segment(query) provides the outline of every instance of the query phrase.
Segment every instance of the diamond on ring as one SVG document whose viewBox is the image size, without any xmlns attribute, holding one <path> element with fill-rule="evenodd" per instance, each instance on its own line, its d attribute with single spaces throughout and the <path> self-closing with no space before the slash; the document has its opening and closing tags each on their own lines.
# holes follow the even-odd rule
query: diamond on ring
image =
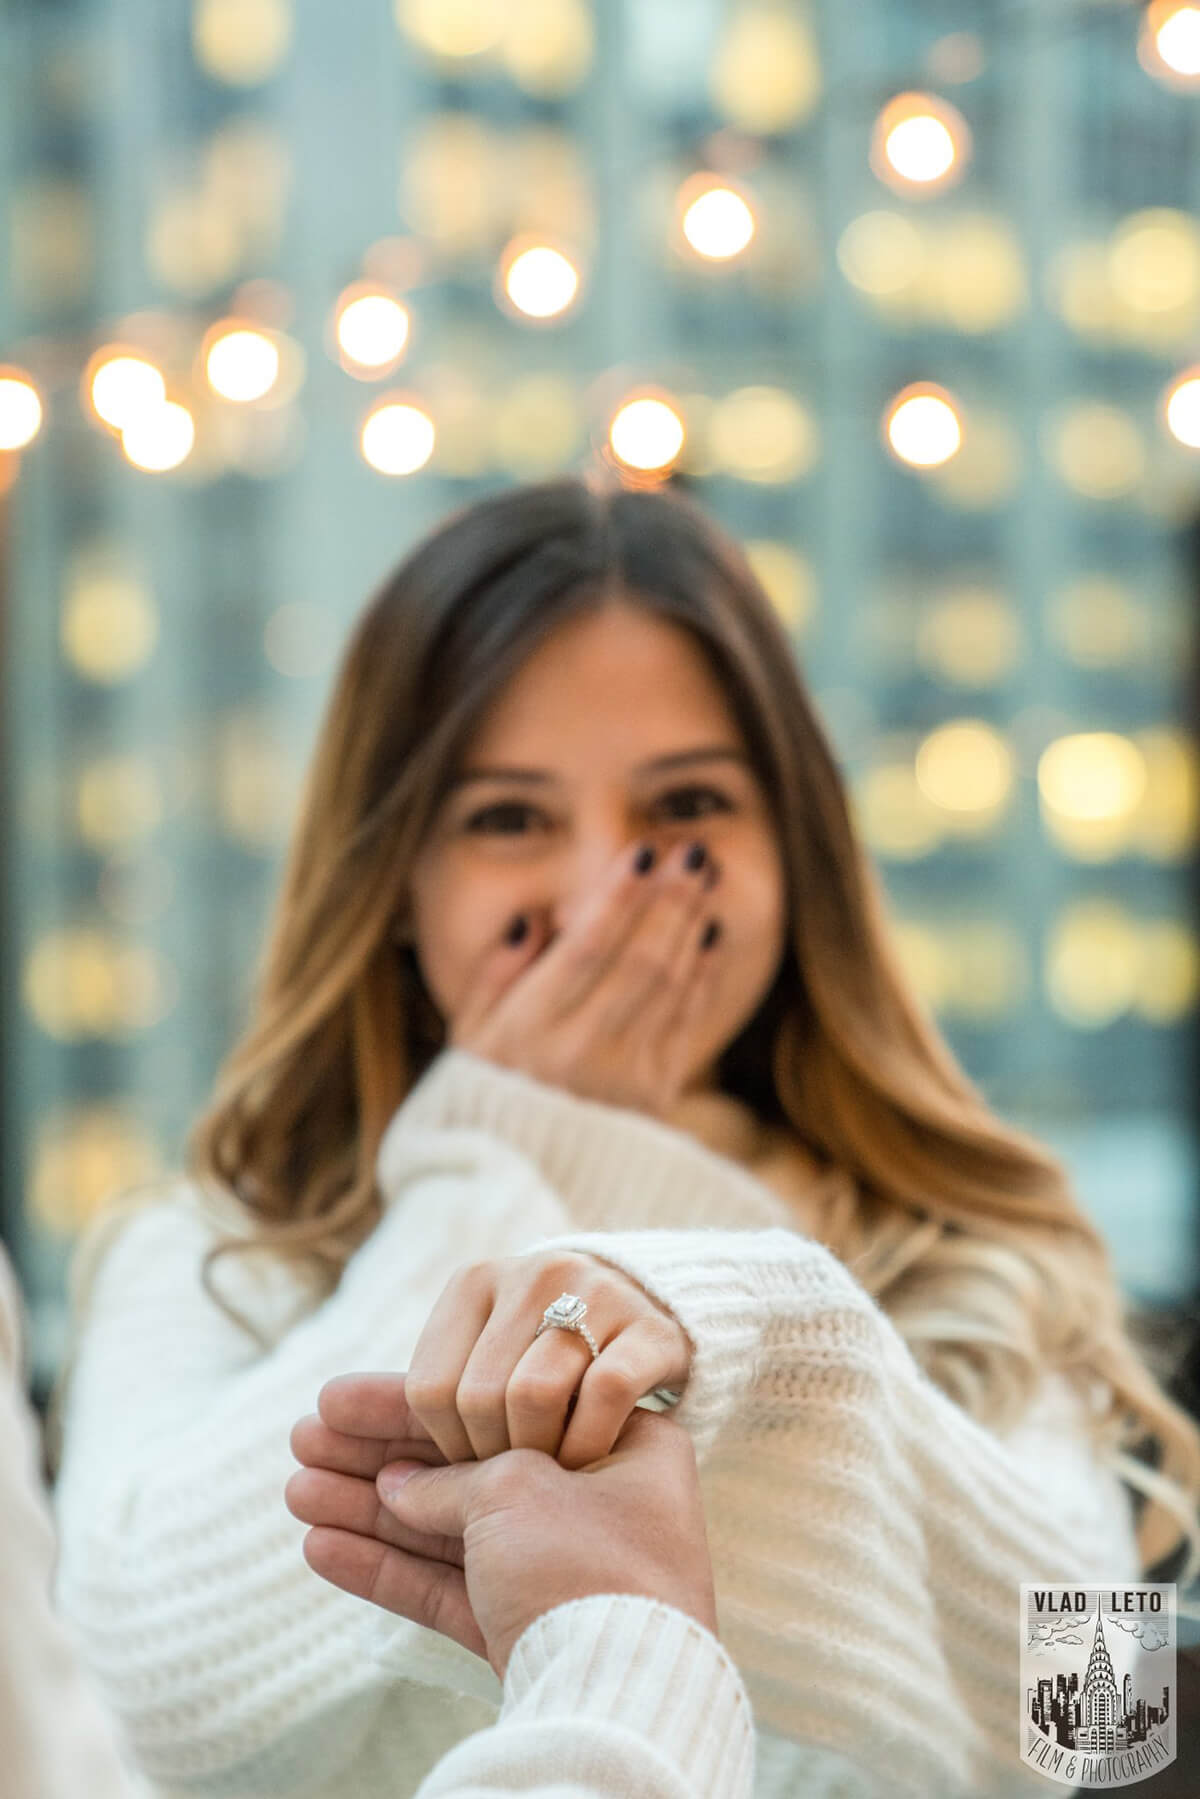
<svg viewBox="0 0 1200 1799">
<path fill-rule="evenodd" d="M 571 1328 L 586 1315 L 587 1307 L 585 1302 L 577 1296 L 565 1292 L 544 1311 L 544 1322 L 548 1325 Z"/>
<path fill-rule="evenodd" d="M 593 1360 L 597 1359 L 600 1353 L 588 1327 L 583 1321 L 588 1310 L 586 1302 L 577 1296 L 565 1292 L 546 1309 L 535 1333 L 535 1340 L 545 1329 L 553 1327 L 566 1329 L 582 1336 L 589 1347 Z"/>
</svg>

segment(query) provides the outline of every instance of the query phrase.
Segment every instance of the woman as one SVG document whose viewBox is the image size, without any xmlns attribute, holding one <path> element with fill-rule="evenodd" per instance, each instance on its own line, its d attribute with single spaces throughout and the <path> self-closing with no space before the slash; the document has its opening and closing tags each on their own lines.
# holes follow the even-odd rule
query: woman
<svg viewBox="0 0 1200 1799">
<path fill-rule="evenodd" d="M 841 781 L 775 614 L 742 553 L 689 500 L 562 479 L 489 498 L 454 515 L 413 552 L 372 600 L 351 639 L 322 730 L 261 967 L 253 1017 L 191 1139 L 189 1173 L 98 1242 L 66 1416 L 61 1596 L 144 1764 L 168 1792 L 391 1794 L 497 1713 L 498 1682 L 480 1657 L 406 1622 L 391 1629 L 364 1673 L 361 1604 L 314 1579 L 282 1504 L 289 1429 L 327 1377 L 359 1366 L 411 1371 L 415 1412 L 451 1459 L 531 1442 L 577 1464 L 655 1387 L 674 1388 L 701 1467 L 722 1639 L 745 1678 L 757 1721 L 757 1793 L 980 1794 L 1042 1790 L 1017 1763 L 1019 1582 L 1131 1579 L 1186 1537 L 1196 1561 L 1200 1436 L 1133 1352 L 1104 1245 L 1046 1152 L 993 1118 L 907 990 L 890 944 L 877 882 L 854 836 Z M 537 1328 L 563 1290 L 588 1303 L 597 1356 L 577 1330 Z M 1124 1480 L 1150 1493 L 1135 1538 Z M 1157 1476 L 1126 1453 L 1146 1439 L 1161 1452 Z"/>
</svg>

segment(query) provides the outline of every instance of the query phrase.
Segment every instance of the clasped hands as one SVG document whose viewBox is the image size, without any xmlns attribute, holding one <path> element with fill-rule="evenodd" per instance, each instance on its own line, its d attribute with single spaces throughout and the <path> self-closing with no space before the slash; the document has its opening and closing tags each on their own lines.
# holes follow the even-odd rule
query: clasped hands
<svg viewBox="0 0 1200 1799">
<path fill-rule="evenodd" d="M 288 1509 L 310 1527 L 304 1553 L 314 1570 L 332 1583 L 447 1633 L 503 1672 L 512 1644 L 539 1610 L 590 1591 L 619 1589 L 668 1598 L 715 1629 L 695 1466 L 688 1436 L 672 1421 L 637 1410 L 637 1401 L 659 1385 L 685 1386 L 692 1347 L 678 1322 L 626 1276 L 582 1252 L 545 1251 L 474 1263 L 453 1274 L 427 1321 L 405 1374 L 346 1374 L 324 1384 L 315 1413 L 293 1428 L 291 1449 L 303 1466 L 286 1485 Z M 598 1358 L 578 1332 L 555 1327 L 534 1335 L 546 1307 L 566 1290 L 585 1300 Z M 674 1555 L 679 1567 L 664 1568 L 658 1542 L 668 1515 L 697 1550 Z M 407 1471 L 444 1469 L 439 1490 L 405 1502 L 399 1489 Z M 576 1493 L 565 1469 L 603 1476 L 593 1496 Z M 616 1542 L 605 1541 L 616 1519 L 622 1520 Z"/>
</svg>

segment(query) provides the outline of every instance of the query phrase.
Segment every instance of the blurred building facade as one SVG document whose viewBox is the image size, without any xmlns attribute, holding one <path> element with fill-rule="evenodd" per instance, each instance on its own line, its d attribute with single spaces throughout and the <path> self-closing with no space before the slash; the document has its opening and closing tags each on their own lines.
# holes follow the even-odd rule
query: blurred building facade
<svg viewBox="0 0 1200 1799">
<path fill-rule="evenodd" d="M 906 966 L 964 1063 L 997 1107 L 1062 1150 L 1139 1303 L 1188 1305 L 1200 1288 L 1194 1037 L 1198 995 L 1195 615 L 1200 594 L 1200 61 L 1171 9 L 1100 0 L 861 0 L 372 0 L 351 10 L 280 0 L 9 0 L 0 10 L 0 549 L 4 666 L 3 1213 L 35 1303 L 39 1363 L 53 1369 L 63 1334 L 63 1268 L 78 1230 L 115 1189 L 179 1162 L 183 1135 L 245 1013 L 249 979 L 298 788 L 340 644 L 374 584 L 446 511 L 498 486 L 609 461 L 649 478 L 678 477 L 748 548 L 814 688 L 890 895 Z"/>
</svg>

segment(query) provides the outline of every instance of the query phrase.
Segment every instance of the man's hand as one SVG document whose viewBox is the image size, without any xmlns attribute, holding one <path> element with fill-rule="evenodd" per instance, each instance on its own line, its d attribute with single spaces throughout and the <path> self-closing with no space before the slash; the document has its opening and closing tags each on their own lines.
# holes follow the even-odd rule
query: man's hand
<svg viewBox="0 0 1200 1799">
<path fill-rule="evenodd" d="M 301 1420 L 292 1433 L 292 1450 L 306 1466 L 287 1483 L 286 1504 L 310 1529 L 303 1548 L 310 1567 L 334 1584 L 444 1634 L 485 1658 L 502 1679 L 513 1646 L 531 1622 L 555 1606 L 594 1594 L 632 1593 L 665 1601 L 716 1633 L 716 1612 L 697 1466 L 690 1438 L 670 1417 L 638 1410 L 630 1416 L 611 1453 L 578 1471 L 568 1471 L 540 1449 L 511 1449 L 484 1461 L 447 1463 L 406 1405 L 403 1374 L 341 1376 L 321 1389 L 318 1416 Z"/>
</svg>

